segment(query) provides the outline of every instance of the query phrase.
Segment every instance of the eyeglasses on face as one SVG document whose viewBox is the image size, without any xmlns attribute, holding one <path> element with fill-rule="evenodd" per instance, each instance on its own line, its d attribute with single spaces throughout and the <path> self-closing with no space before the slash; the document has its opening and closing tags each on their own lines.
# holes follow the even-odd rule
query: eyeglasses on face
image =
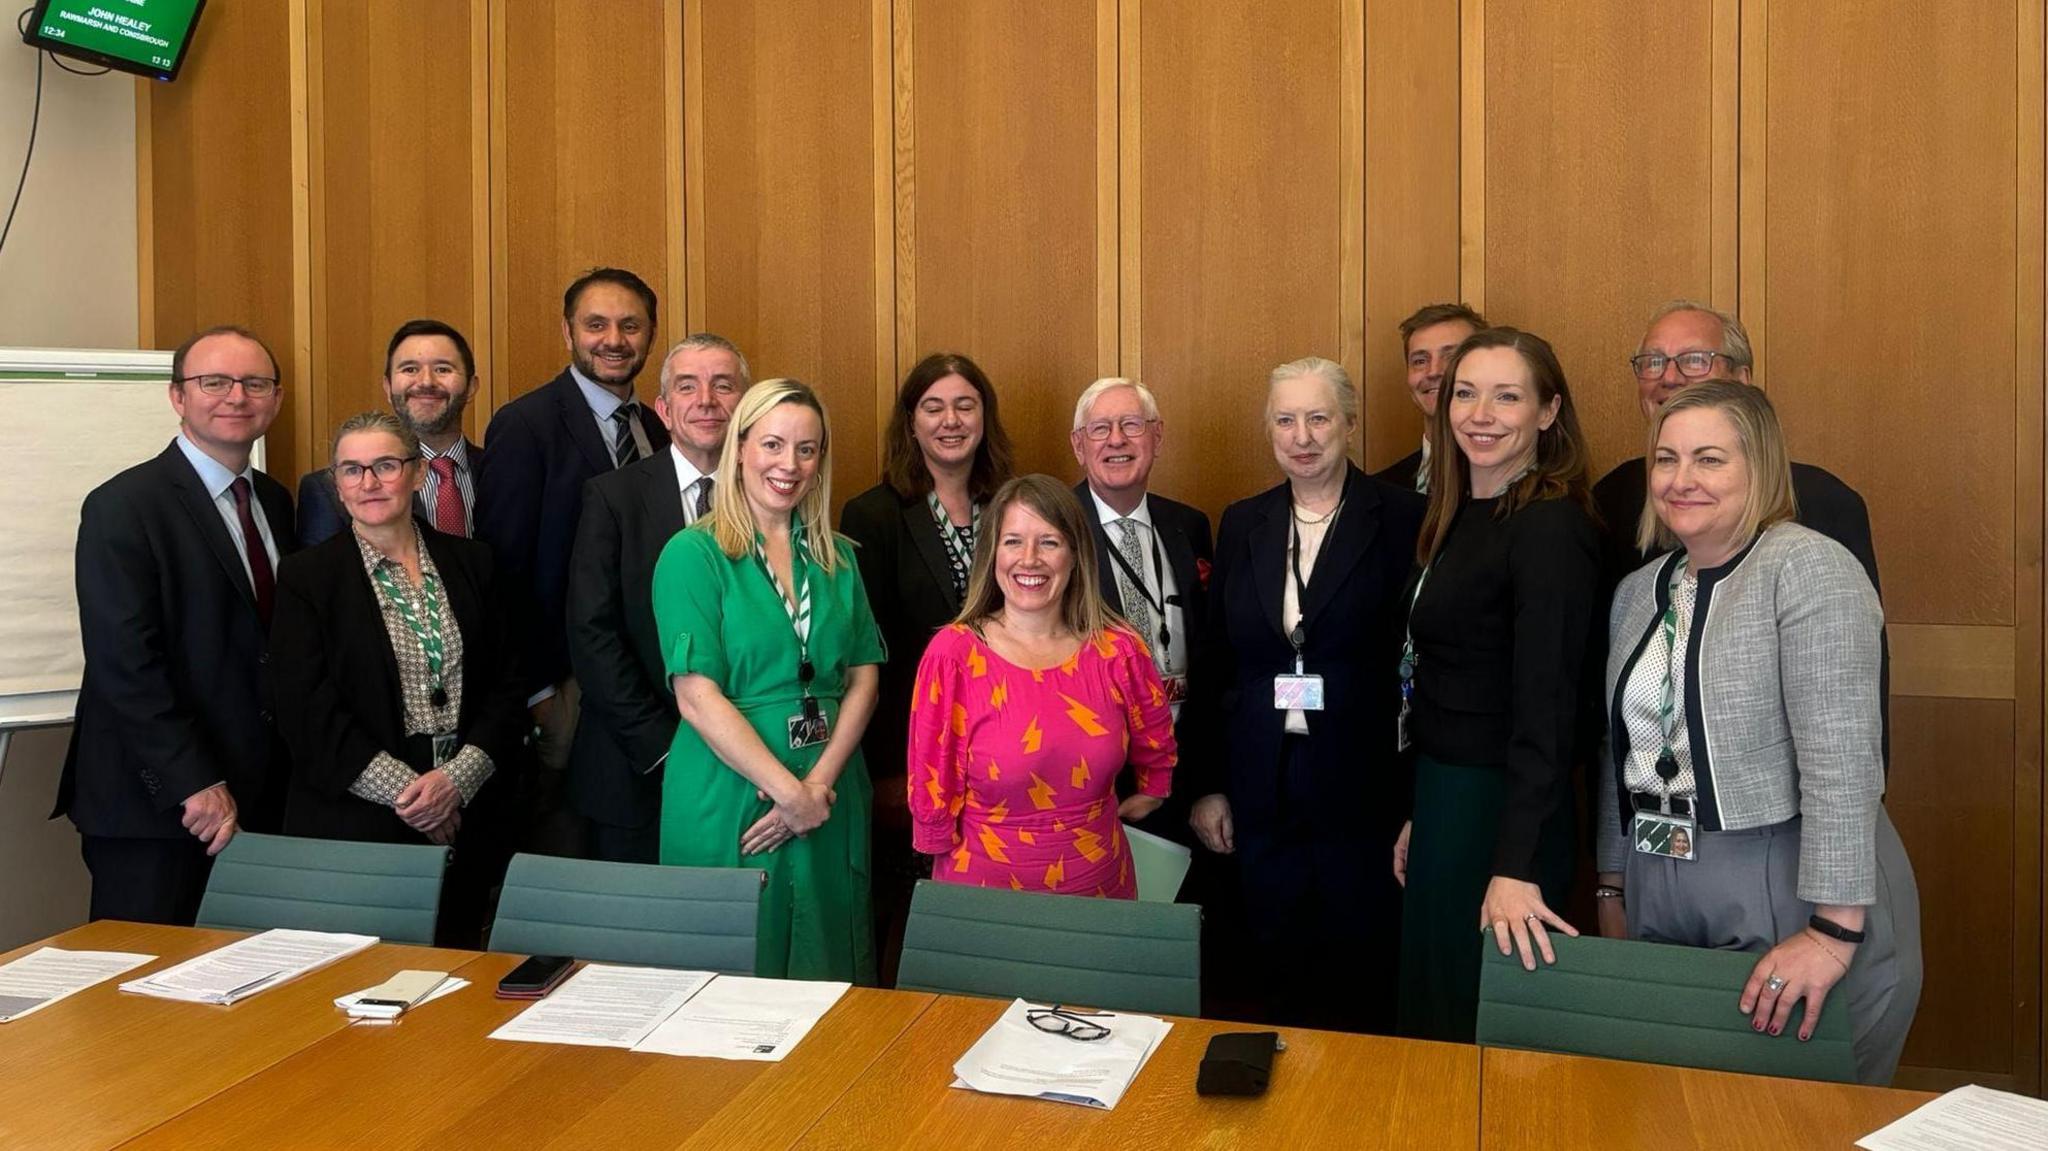
<svg viewBox="0 0 2048 1151">
<path fill-rule="evenodd" d="M 1027 1009 L 1026 1021 L 1040 1031 L 1080 1041 L 1095 1041 L 1105 1038 L 1112 1033 L 1107 1025 L 1092 1020 L 1111 1017 L 1111 1013 L 1080 1011 L 1055 1004 L 1051 1007 Z"/>
<path fill-rule="evenodd" d="M 201 375 L 181 377 L 176 381 L 180 384 L 192 384 L 205 394 L 212 396 L 224 396 L 230 393 L 236 384 L 240 384 L 245 395 L 251 398 L 266 398 L 276 393 L 281 385 L 276 377 L 258 376 L 247 376 L 239 377 L 222 374 L 205 374 Z"/>
<path fill-rule="evenodd" d="M 1675 363 L 1681 376 L 1687 379 L 1704 379 L 1712 373 L 1716 359 L 1726 358 L 1725 353 L 1709 350 L 1693 350 L 1680 353 L 1674 356 L 1656 352 L 1641 352 L 1631 357 L 1629 361 L 1637 378 L 1644 380 L 1653 380 L 1663 376 L 1668 366 Z"/>
<path fill-rule="evenodd" d="M 357 461 L 341 461 L 332 466 L 331 471 L 338 483 L 352 486 L 361 484 L 366 473 L 373 473 L 380 482 L 388 483 L 397 479 L 407 465 L 420 457 L 414 455 L 402 457 L 384 456 L 365 464 Z"/>
<path fill-rule="evenodd" d="M 1100 441 L 1108 439 L 1113 428 L 1118 431 L 1127 439 L 1133 439 L 1143 435 L 1156 420 L 1132 416 L 1127 416 L 1115 421 L 1105 420 L 1093 421 L 1083 426 L 1082 431 L 1086 438 L 1093 441 Z"/>
</svg>

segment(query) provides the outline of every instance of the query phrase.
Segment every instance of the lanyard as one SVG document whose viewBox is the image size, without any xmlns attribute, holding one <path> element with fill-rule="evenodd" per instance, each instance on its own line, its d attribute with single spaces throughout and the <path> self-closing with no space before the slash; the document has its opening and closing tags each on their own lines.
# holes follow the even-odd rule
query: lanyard
<svg viewBox="0 0 2048 1151">
<path fill-rule="evenodd" d="M 1419 661 L 1413 642 L 1412 627 L 1412 613 L 1425 583 L 1433 567 L 1433 563 L 1421 571 L 1411 595 L 1407 622 L 1404 626 L 1404 640 L 1398 670 L 1399 674 L 1401 699 L 1405 707 L 1411 699 L 1414 688 L 1415 674 Z"/>
<path fill-rule="evenodd" d="M 1678 626 L 1678 588 L 1686 571 L 1687 557 L 1680 553 L 1667 584 L 1667 604 L 1660 621 L 1667 665 L 1659 693 L 1659 719 L 1663 745 L 1655 766 L 1657 774 L 1667 785 L 1676 778 L 1679 770 L 1676 754 L 1678 719 L 1677 703 L 1679 667 L 1676 655 L 1676 642 Z"/>
<path fill-rule="evenodd" d="M 1297 594 L 1296 607 L 1301 616 L 1286 637 L 1295 651 L 1296 674 L 1301 674 L 1303 666 L 1303 651 L 1306 641 L 1306 583 L 1302 574 L 1300 560 L 1303 542 L 1292 506 L 1288 508 L 1289 518 L 1289 559 L 1292 578 Z M 1344 507 L 1344 498 L 1340 497 L 1338 504 L 1322 522 L 1325 524 L 1324 541 L 1328 540 Z"/>
<path fill-rule="evenodd" d="M 970 524 L 964 528 L 954 524 L 935 491 L 928 493 L 928 505 L 939 528 L 942 539 L 962 567 L 971 569 L 973 558 L 975 536 L 978 531 L 982 508 L 979 503 L 973 504 Z"/>
<path fill-rule="evenodd" d="M 438 580 L 430 573 L 423 571 L 420 591 L 424 618 L 415 610 L 411 599 L 400 587 L 390 571 L 390 560 L 378 564 L 372 574 L 388 602 L 397 609 L 403 622 L 419 643 L 428 663 L 431 704 L 437 709 L 447 705 L 447 696 L 444 686 L 445 645 L 442 631 Z"/>
<path fill-rule="evenodd" d="M 1112 544 L 1107 549 L 1111 558 L 1130 580 L 1146 604 L 1152 609 L 1158 628 L 1158 640 L 1162 661 L 1169 661 L 1171 642 L 1166 613 L 1167 606 L 1179 606 L 1179 596 L 1155 598 L 1140 569 L 1134 567 L 1118 546 Z M 1151 545 L 1150 550 L 1153 569 L 1163 594 L 1164 582 L 1164 565 L 1156 527 L 1149 525 L 1139 525 L 1133 520 L 1134 526 L 1144 526 Z"/>
<path fill-rule="evenodd" d="M 799 645 L 798 677 L 804 696 L 809 699 L 814 671 L 808 651 L 808 638 L 812 616 L 812 607 L 808 563 L 808 546 L 801 525 L 791 524 L 791 565 L 797 593 L 792 597 L 786 593 L 766 555 L 764 538 L 757 532 L 754 547 L 754 557 L 776 593 L 778 600 L 785 609 Z"/>
</svg>

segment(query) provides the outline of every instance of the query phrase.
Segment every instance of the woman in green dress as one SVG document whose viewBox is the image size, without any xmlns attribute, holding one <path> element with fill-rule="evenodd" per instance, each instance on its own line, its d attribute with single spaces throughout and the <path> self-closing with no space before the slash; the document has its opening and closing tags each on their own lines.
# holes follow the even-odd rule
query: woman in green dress
<svg viewBox="0 0 2048 1151">
<path fill-rule="evenodd" d="M 884 651 L 849 544 L 829 529 L 829 428 L 821 401 L 807 385 L 787 379 L 758 382 L 742 397 L 728 428 L 709 514 L 668 542 L 654 572 L 653 608 L 682 719 L 664 769 L 660 861 L 672 865 L 760 868 L 769 878 L 760 909 L 756 970 L 760 976 L 876 982 L 870 898 L 869 829 L 872 792 L 859 744 L 874 707 Z"/>
</svg>

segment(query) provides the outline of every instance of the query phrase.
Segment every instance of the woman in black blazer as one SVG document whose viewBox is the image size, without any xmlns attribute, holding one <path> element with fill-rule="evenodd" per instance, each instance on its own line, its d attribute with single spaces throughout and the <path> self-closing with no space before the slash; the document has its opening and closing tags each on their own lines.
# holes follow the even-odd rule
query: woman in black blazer
<svg viewBox="0 0 2048 1151">
<path fill-rule="evenodd" d="M 447 844 L 454 848 L 435 936 L 442 945 L 479 947 L 488 888 L 501 880 L 509 838 L 514 783 L 526 753 L 527 721 L 510 641 L 510 616 L 483 544 L 435 532 L 412 516 L 413 494 L 423 480 L 418 444 L 410 430 L 388 413 L 372 412 L 345 420 L 333 441 L 333 472 L 353 528 L 281 564 L 269 651 L 277 724 L 293 755 L 284 822 L 285 833 L 318 838 Z"/>
<path fill-rule="evenodd" d="M 874 781 L 873 890 L 880 976 L 884 986 L 892 986 L 914 880 L 928 874 L 928 860 L 911 848 L 905 777 L 911 690 L 923 651 L 938 628 L 952 621 L 961 609 L 983 506 L 1011 474 L 1011 446 L 1000 422 L 995 391 L 983 371 L 963 354 L 935 353 L 915 364 L 900 387 L 887 434 L 882 482 L 851 500 L 843 509 L 840 530 L 858 544 L 856 559 L 890 658 L 883 664 L 877 707 L 863 740 L 863 757 Z"/>
<path fill-rule="evenodd" d="M 1220 525 L 1202 653 L 1191 664 L 1191 712 L 1212 729 L 1201 739 L 1225 752 L 1188 761 L 1219 766 L 1217 776 L 1189 781 L 1196 799 L 1190 821 L 1207 848 L 1237 855 L 1251 929 L 1252 986 L 1263 988 L 1270 1022 L 1383 1033 L 1392 1026 L 1399 891 L 1385 867 L 1407 805 L 1395 727 L 1401 586 L 1410 567 L 1425 504 L 1415 493 L 1372 480 L 1347 460 L 1346 449 L 1357 422 L 1358 395 L 1339 364 L 1314 357 L 1278 366 L 1270 375 L 1264 423 L 1286 482 L 1227 508 Z"/>
</svg>

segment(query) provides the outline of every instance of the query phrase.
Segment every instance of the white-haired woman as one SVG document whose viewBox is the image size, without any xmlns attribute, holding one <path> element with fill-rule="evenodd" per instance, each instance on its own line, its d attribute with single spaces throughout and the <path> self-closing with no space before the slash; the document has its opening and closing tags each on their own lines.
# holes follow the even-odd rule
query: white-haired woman
<svg viewBox="0 0 2048 1151">
<path fill-rule="evenodd" d="M 761 976 L 875 982 L 869 853 L 871 787 L 859 748 L 874 705 L 883 647 L 849 543 L 829 530 L 829 430 L 823 405 L 808 385 L 784 379 L 759 382 L 743 396 L 730 422 L 709 514 L 670 541 L 656 566 L 653 599 L 658 630 L 682 719 L 666 763 L 661 821 L 661 861 L 669 865 L 761 867 L 770 878 L 761 906 L 756 969 Z"/>
</svg>

